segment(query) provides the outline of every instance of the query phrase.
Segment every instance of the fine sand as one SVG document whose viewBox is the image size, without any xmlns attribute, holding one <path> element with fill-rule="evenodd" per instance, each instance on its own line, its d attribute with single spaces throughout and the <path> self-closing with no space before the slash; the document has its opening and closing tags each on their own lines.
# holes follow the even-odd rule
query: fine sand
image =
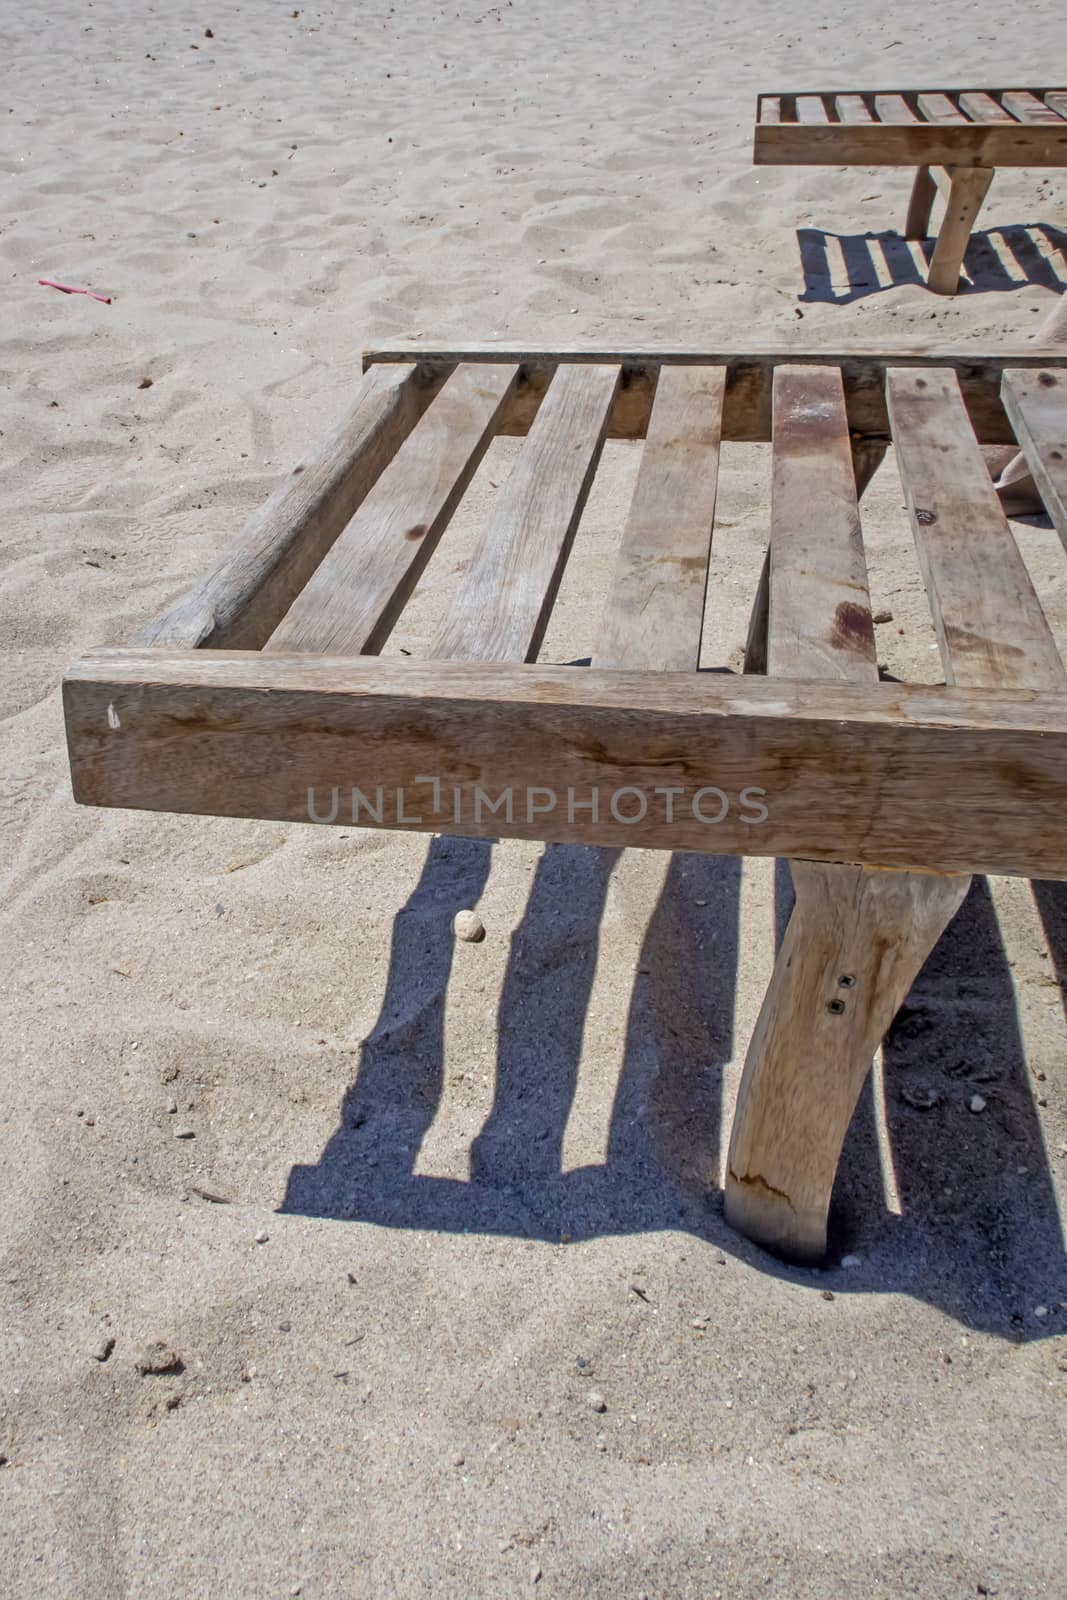
<svg viewBox="0 0 1067 1600">
<path fill-rule="evenodd" d="M 1062 80 L 1067 30 L 1062 4 L 843 7 L 635 0 L 368 3 L 298 10 L 274 1 L 1 3 L 5 49 L 0 249 L 5 295 L 0 471 L 0 1565 L 8 1595 L 230 1597 L 850 1597 L 1063 1596 L 1067 1291 L 1061 1211 L 1067 1188 L 1063 994 L 1067 893 L 1018 881 L 980 882 L 918 981 L 853 1122 L 836 1191 L 832 1264 L 823 1274 L 786 1270 L 730 1232 L 721 1217 L 722 1152 L 740 1068 L 788 905 L 788 874 L 771 863 L 599 852 L 76 809 L 67 784 L 58 684 L 66 663 L 93 645 L 124 642 L 196 578 L 278 480 L 347 409 L 365 345 L 393 340 L 848 345 L 922 341 L 1005 347 L 1030 335 L 1066 279 L 1067 177 L 1033 170 L 997 176 L 971 256 L 975 287 L 951 300 L 931 297 L 900 240 L 862 241 L 901 226 L 911 176 L 893 171 L 752 168 L 751 123 L 756 90 Z M 725 452 L 704 659 L 737 668 L 766 533 L 767 451 L 733 446 Z M 864 501 L 880 658 L 894 674 L 938 682 L 941 670 L 891 459 Z M 588 658 L 638 451 L 612 445 L 577 541 L 542 659 Z M 471 543 L 467 512 L 448 535 L 389 648 L 425 647 Z M 1013 526 L 1053 623 L 1067 638 L 1067 565 L 1054 532 L 1034 518 Z M 492 451 L 471 492 L 483 512 L 515 446 Z M 454 912 L 477 904 L 488 931 L 483 944 L 454 943 Z M 36 286 L 41 275 L 113 295 L 110 305 Z M 136 1362 L 158 1340 L 181 1365 L 144 1375 Z"/>
</svg>

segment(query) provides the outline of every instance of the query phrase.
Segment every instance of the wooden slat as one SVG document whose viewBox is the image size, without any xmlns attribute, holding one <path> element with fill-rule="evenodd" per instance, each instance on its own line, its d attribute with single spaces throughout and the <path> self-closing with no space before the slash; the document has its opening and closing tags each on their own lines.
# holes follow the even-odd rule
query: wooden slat
<svg viewBox="0 0 1067 1600">
<path fill-rule="evenodd" d="M 1033 124 L 1048 124 L 1064 126 L 1063 120 L 1053 108 L 1045 103 L 1029 90 L 1007 90 L 1002 95 L 1002 102 L 1005 108 L 1022 122 Z"/>
<path fill-rule="evenodd" d="M 1044 97 L 1046 104 L 1062 118 L 1067 120 L 1067 91 L 1048 91 Z"/>
<path fill-rule="evenodd" d="M 875 94 L 874 99 L 875 108 L 878 118 L 882 123 L 894 125 L 916 123 L 920 120 L 904 98 L 898 94 Z"/>
<path fill-rule="evenodd" d="M 494 434 L 496 421 L 517 377 L 516 365 L 483 366 L 471 364 L 456 369 L 264 647 L 271 651 L 299 650 L 338 653 L 374 653 L 383 646 Z"/>
<path fill-rule="evenodd" d="M 1014 370 L 1005 373 L 1002 385 L 1004 402 L 1038 490 L 1067 548 L 1067 374 L 1049 369 L 1034 373 Z"/>
<path fill-rule="evenodd" d="M 781 101 L 779 96 L 773 95 L 760 96 L 758 103 L 759 111 L 758 121 L 769 124 L 778 124 L 782 121 L 781 110 Z"/>
<path fill-rule="evenodd" d="M 835 97 L 835 107 L 840 123 L 870 123 L 874 121 L 873 115 L 862 96 L 858 94 L 843 94 Z"/>
<path fill-rule="evenodd" d="M 917 97 L 917 105 L 922 117 L 931 123 L 941 124 L 966 123 L 968 119 L 958 108 L 948 95 L 941 93 L 920 93 Z"/>
<path fill-rule="evenodd" d="M 506 832 L 527 838 L 794 857 L 952 871 L 987 871 L 1067 878 L 1067 695 L 879 684 L 815 683 L 706 673 L 606 672 L 590 669 L 356 657 L 278 656 L 249 652 L 106 651 L 88 657 L 68 673 L 64 694 L 75 797 L 82 803 L 284 820 L 309 820 L 309 788 L 317 815 L 328 817 L 332 789 L 338 789 L 337 823 L 351 824 L 353 786 L 374 802 L 381 785 L 380 826 L 495 836 L 503 829 L 500 812 L 475 818 L 475 791 L 513 793 L 514 811 Z M 699 819 L 693 804 L 701 788 L 721 791 L 729 803 L 720 823 Z M 706 819 L 720 814 L 722 802 L 710 791 L 695 803 Z M 567 800 L 587 801 L 592 788 L 600 796 L 597 816 Z"/>
<path fill-rule="evenodd" d="M 877 662 L 843 385 L 839 370 L 814 367 L 781 367 L 775 374 L 767 674 L 798 679 L 835 678 L 877 682 Z"/>
<path fill-rule="evenodd" d="M 802 124 L 825 123 L 829 120 L 824 102 L 820 95 L 799 95 L 797 99 L 797 121 Z"/>
<path fill-rule="evenodd" d="M 408 363 L 388 376 L 384 370 L 367 370 L 350 414 L 313 454 L 297 465 L 270 499 L 254 515 L 208 575 L 136 637 L 139 645 L 260 648 L 421 416 L 448 371 L 446 363 L 434 372 Z"/>
<path fill-rule="evenodd" d="M 620 373 L 617 366 L 562 366 L 551 384 L 471 558 L 433 654 L 449 659 L 535 660 L 598 461 Z"/>
<path fill-rule="evenodd" d="M 983 91 L 962 91 L 958 97 L 960 106 L 973 121 L 983 123 L 1009 123 L 1014 120 L 992 95 Z"/>
<path fill-rule="evenodd" d="M 1030 688 L 1063 688 L 1067 677 L 1027 571 L 1003 513 L 966 414 L 955 375 L 949 370 L 923 374 L 895 369 L 887 375 L 887 394 L 900 472 L 948 683 L 973 686 L 1024 685 Z"/>
<path fill-rule="evenodd" d="M 595 651 L 595 664 L 603 668 L 643 667 L 653 670 L 696 670 L 699 660 L 702 621 L 716 496 L 725 375 L 723 368 L 673 367 L 661 371 L 634 494 Z"/>
</svg>

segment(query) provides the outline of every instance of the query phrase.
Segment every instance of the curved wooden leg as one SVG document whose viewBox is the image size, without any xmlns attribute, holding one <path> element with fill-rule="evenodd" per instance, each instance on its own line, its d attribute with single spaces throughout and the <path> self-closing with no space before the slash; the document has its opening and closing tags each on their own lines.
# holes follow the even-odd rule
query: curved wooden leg
<svg viewBox="0 0 1067 1600">
<path fill-rule="evenodd" d="M 905 237 L 910 240 L 921 239 L 928 237 L 931 209 L 938 190 L 929 166 L 921 166 L 916 171 L 905 223 Z"/>
<path fill-rule="evenodd" d="M 993 177 L 994 169 L 986 167 L 956 167 L 952 169 L 950 190 L 945 213 L 929 271 L 928 286 L 932 292 L 951 295 L 956 293 L 966 250 L 975 222 Z"/>
<path fill-rule="evenodd" d="M 725 1191 L 725 1215 L 732 1226 L 776 1254 L 800 1262 L 817 1262 L 825 1255 L 827 1214 L 835 1172 L 854 1107 L 881 1039 L 927 957 L 968 892 L 969 877 L 872 870 L 850 865 L 793 861 L 795 905 L 748 1052 L 733 1123 Z"/>
</svg>

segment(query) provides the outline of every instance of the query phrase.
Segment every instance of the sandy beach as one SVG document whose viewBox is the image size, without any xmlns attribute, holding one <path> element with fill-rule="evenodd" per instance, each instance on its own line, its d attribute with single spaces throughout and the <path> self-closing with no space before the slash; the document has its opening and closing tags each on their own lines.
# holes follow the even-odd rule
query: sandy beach
<svg viewBox="0 0 1067 1600">
<path fill-rule="evenodd" d="M 740 1070 L 791 899 L 785 864 L 82 809 L 70 797 L 58 683 L 68 663 L 93 646 L 124 643 L 199 577 L 281 478 L 349 408 L 365 347 L 397 342 L 703 346 L 1022 345 L 1067 285 L 1067 172 L 998 172 L 968 259 L 972 286 L 952 299 L 931 295 L 902 229 L 909 172 L 751 165 L 757 91 L 1063 81 L 1067 18 L 1058 4 L 860 7 L 486 0 L 298 8 L 288 3 L 56 4 L 44 12 L 0 0 L 6 54 L 0 218 L 0 641 L 0 1565 L 11 1597 L 558 1597 L 562 1600 L 809 1600 L 1063 1596 L 1067 1359 L 1065 994 L 1067 885 L 978 880 L 890 1033 L 850 1131 L 834 1197 L 832 1258 L 823 1272 L 786 1269 L 722 1220 L 722 1162 Z M 881 663 L 901 678 L 943 680 L 893 459 L 877 473 L 862 506 Z M 767 534 L 768 448 L 725 446 L 703 659 L 737 669 Z M 540 659 L 590 657 L 640 447 L 613 442 L 584 517 Z M 496 444 L 387 648 L 418 652 L 433 635 L 515 442 Z M 1050 622 L 1067 643 L 1067 563 L 1047 518 L 1012 523 Z M 478 945 L 454 940 L 454 913 L 476 905 L 488 933 Z M 41 276 L 98 291 L 111 304 L 38 286 Z"/>
</svg>

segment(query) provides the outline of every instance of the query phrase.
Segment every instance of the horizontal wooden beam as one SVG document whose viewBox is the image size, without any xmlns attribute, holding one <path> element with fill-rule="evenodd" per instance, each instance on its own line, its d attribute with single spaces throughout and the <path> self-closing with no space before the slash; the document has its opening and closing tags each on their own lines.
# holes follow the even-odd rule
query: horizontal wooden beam
<svg viewBox="0 0 1067 1600">
<path fill-rule="evenodd" d="M 1067 878 L 1067 696 L 888 684 L 798 683 L 711 673 L 608 672 L 579 668 L 154 650 L 107 650 L 84 658 L 66 675 L 64 697 L 74 797 L 83 804 L 465 834 L 854 862 L 872 866 Z"/>
<path fill-rule="evenodd" d="M 922 165 L 1059 167 L 1067 163 L 1067 120 L 1057 124 L 1045 122 L 934 123 L 917 120 L 913 122 L 827 123 L 756 122 L 752 157 L 755 165 L 830 165 L 915 166 Z"/>
<path fill-rule="evenodd" d="M 621 365 L 622 376 L 606 434 L 609 439 L 636 439 L 645 437 L 659 367 L 670 365 L 725 365 L 728 374 L 722 437 L 727 441 L 760 442 L 771 438 L 771 395 L 774 372 L 781 365 L 837 366 L 843 374 L 849 425 L 855 434 L 888 440 L 889 428 L 883 387 L 888 367 L 954 367 L 976 435 L 982 444 L 1012 444 L 1016 441 L 1000 398 L 1001 375 L 1006 367 L 1067 366 L 1067 353 L 1062 346 L 1043 350 L 1029 341 L 1021 351 L 988 353 L 979 349 L 913 346 L 887 351 L 837 351 L 775 348 L 704 350 L 675 346 L 650 347 L 642 350 L 572 348 L 542 349 L 473 343 L 454 350 L 421 347 L 416 343 L 365 351 L 364 368 L 387 364 L 416 364 L 428 381 L 462 362 L 519 363 L 521 376 L 498 428 L 503 435 L 525 435 L 557 364 L 573 362 Z"/>
</svg>

